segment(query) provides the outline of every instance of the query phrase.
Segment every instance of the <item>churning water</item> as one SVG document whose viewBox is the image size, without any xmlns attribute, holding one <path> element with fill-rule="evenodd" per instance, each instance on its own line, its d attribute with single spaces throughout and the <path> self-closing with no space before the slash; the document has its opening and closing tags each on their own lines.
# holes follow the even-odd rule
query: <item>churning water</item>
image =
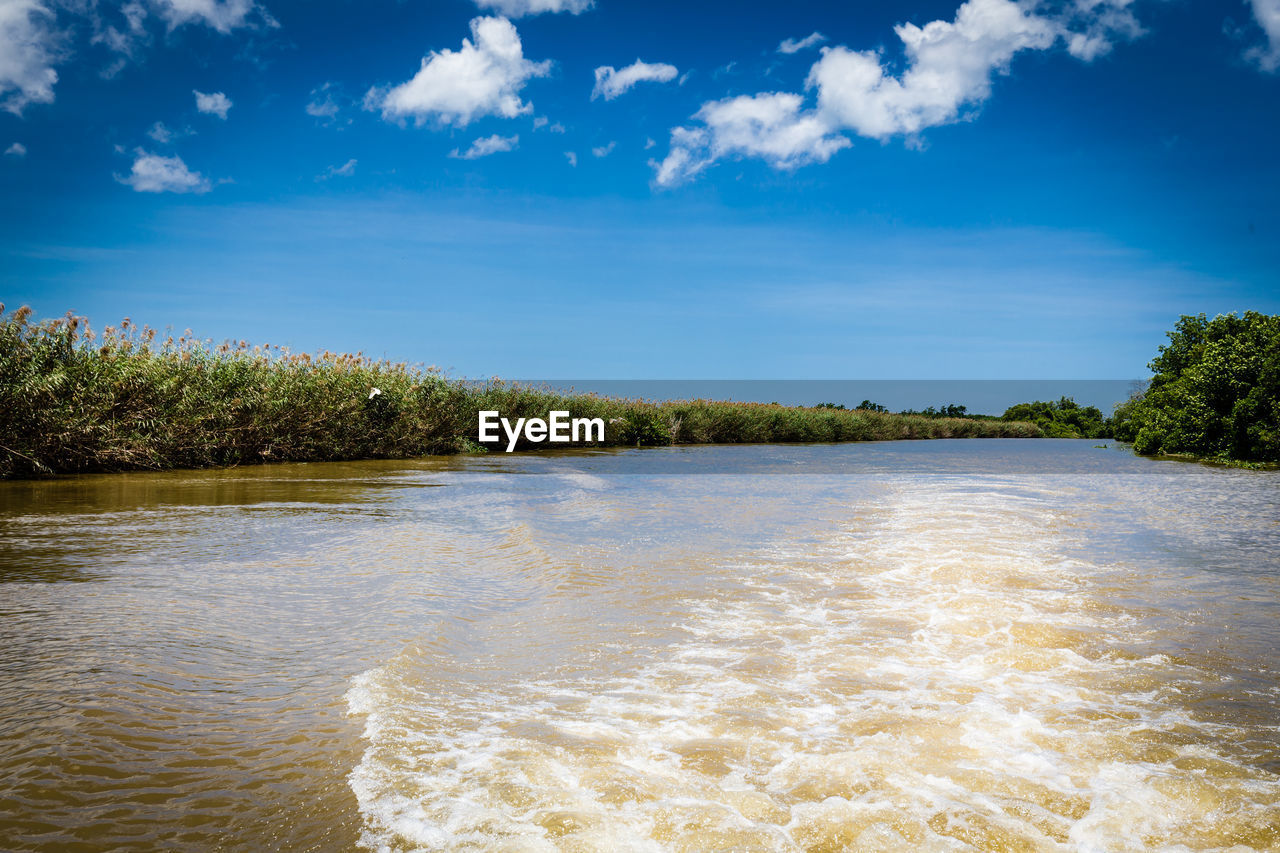
<svg viewBox="0 0 1280 853">
<path fill-rule="evenodd" d="M 0 835 L 12 849 L 563 850 L 1280 850 L 1280 475 L 1140 459 L 1087 442 L 974 440 L 794 447 L 717 447 L 297 466 L 0 484 L 0 803 Z"/>
</svg>

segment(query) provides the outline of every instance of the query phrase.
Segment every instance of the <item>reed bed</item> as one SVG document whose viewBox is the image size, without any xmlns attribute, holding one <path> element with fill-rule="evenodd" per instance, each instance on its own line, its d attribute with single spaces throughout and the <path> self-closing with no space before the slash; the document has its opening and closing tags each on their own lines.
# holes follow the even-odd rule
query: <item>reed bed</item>
<svg viewBox="0 0 1280 853">
<path fill-rule="evenodd" d="M 493 409 L 510 419 L 547 416 L 552 409 L 606 421 L 605 440 L 588 446 L 653 446 L 674 444 L 824 442 L 973 437 L 1039 437 L 1042 430 L 1030 423 L 701 400 L 659 402 L 564 393 L 498 381 L 476 384 L 447 379 L 438 370 L 343 353 L 292 353 L 286 347 L 196 338 L 189 330 L 175 338 L 126 320 L 95 333 L 85 318 L 72 315 L 35 324 L 27 307 L 6 314 L 0 304 L 0 477 L 28 477 L 63 473 L 228 466 L 279 461 L 311 461 L 408 457 L 486 450 L 476 442 L 478 412 Z M 522 439 L 517 448 L 526 450 L 573 445 L 532 444 Z"/>
</svg>

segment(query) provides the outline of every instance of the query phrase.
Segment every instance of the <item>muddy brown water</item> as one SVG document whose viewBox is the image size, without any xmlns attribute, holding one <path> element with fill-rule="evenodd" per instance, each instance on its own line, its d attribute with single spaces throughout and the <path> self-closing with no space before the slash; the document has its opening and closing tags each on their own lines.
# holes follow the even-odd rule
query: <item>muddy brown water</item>
<svg viewBox="0 0 1280 853">
<path fill-rule="evenodd" d="M 1015 850 L 1280 850 L 1280 474 L 1145 459 L 1083 441 L 974 440 L 803 446 L 711 447 L 299 465 L 0 483 L 0 848 L 8 850 Z"/>
</svg>

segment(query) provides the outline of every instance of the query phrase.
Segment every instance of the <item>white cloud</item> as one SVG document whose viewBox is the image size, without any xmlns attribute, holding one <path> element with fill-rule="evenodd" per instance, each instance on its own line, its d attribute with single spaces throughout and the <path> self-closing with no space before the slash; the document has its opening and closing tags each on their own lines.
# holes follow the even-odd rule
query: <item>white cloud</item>
<svg viewBox="0 0 1280 853">
<path fill-rule="evenodd" d="M 535 130 L 544 129 L 551 133 L 562 134 L 566 133 L 566 128 L 564 124 L 559 121 L 551 123 L 549 118 L 544 116 L 538 116 L 533 121 L 533 127 Z"/>
<path fill-rule="evenodd" d="M 766 93 L 753 96 L 741 96 L 705 104 L 694 117 L 702 121 L 703 127 L 677 128 L 672 131 L 670 152 L 661 163 L 655 163 L 658 185 L 672 185 L 695 176 L 712 163 L 727 156 L 754 156 L 763 158 L 776 168 L 790 169 L 811 163 L 827 161 L 832 155 L 851 144 L 848 139 L 840 135 L 815 111 L 802 109 L 802 96 L 790 93 Z"/>
<path fill-rule="evenodd" d="M 310 94 L 310 99 L 304 108 L 306 113 L 313 117 L 327 121 L 332 121 L 340 111 L 340 107 L 335 97 L 337 90 L 333 83 L 327 82 L 312 90 Z"/>
<path fill-rule="evenodd" d="M 651 137 L 647 137 L 643 146 L 645 150 L 649 150 L 656 146 L 656 141 Z"/>
<path fill-rule="evenodd" d="M 340 166 L 331 166 L 322 174 L 318 176 L 318 180 L 326 180 L 335 177 L 349 177 L 354 174 L 358 161 L 354 157 Z"/>
<path fill-rule="evenodd" d="M 304 109 L 307 114 L 317 118 L 331 119 L 337 116 L 340 107 L 329 97 L 325 96 L 323 100 L 314 99 L 308 102 Z"/>
<path fill-rule="evenodd" d="M 223 93 L 219 92 L 208 94 L 193 90 L 198 111 L 202 113 L 215 115 L 224 120 L 227 118 L 227 113 L 233 105 L 232 101 Z"/>
<path fill-rule="evenodd" d="M 772 93 L 708 102 L 694 117 L 703 125 L 673 129 L 669 156 L 655 165 L 657 184 L 667 185 L 688 179 L 724 156 L 759 156 L 781 169 L 825 160 L 851 143 L 841 134 L 846 131 L 882 141 L 897 136 L 915 137 L 925 129 L 965 119 L 968 111 L 990 98 L 994 76 L 1007 72 L 1013 57 L 1020 52 L 1046 50 L 1062 41 L 1075 57 L 1088 61 L 1109 51 L 1116 39 L 1137 37 L 1143 30 L 1130 10 L 1133 0 L 1072 0 L 1065 6 L 1054 6 L 1054 17 L 1036 13 L 1036 3 L 1007 0 L 965 0 L 952 21 L 936 20 L 923 26 L 907 23 L 894 27 L 906 57 L 900 73 L 893 74 L 878 51 L 855 51 L 843 46 L 823 48 L 821 57 L 810 69 L 805 88 L 816 94 L 816 105 L 806 108 L 800 94 Z M 810 41 L 784 42 L 780 50 Z M 1280 0 L 1254 0 L 1279 4 Z"/>
<path fill-rule="evenodd" d="M 576 168 L 578 164 L 578 160 L 576 152 L 570 151 L 566 151 L 564 154 L 570 166 Z"/>
<path fill-rule="evenodd" d="M 1267 37 L 1268 45 L 1255 47 L 1247 53 L 1248 58 L 1257 63 L 1260 68 L 1269 72 L 1273 72 L 1280 68 L 1280 0 L 1251 0 L 1254 16 Z"/>
<path fill-rule="evenodd" d="M 411 80 L 385 91 L 372 88 L 366 97 L 366 107 L 381 110 L 383 117 L 389 120 L 411 117 L 419 124 L 431 118 L 461 127 L 480 117 L 491 115 L 512 118 L 532 111 L 532 105 L 521 101 L 520 91 L 529 79 L 549 74 L 551 61 L 533 62 L 523 58 L 521 41 L 515 27 L 505 18 L 477 17 L 470 22 L 472 40 L 464 39 L 460 50 L 433 52 L 422 60 L 421 68 Z"/>
<path fill-rule="evenodd" d="M 610 141 L 607 145 L 594 147 L 592 149 L 592 154 L 597 158 L 603 158 L 608 156 L 616 148 L 616 141 Z"/>
<path fill-rule="evenodd" d="M 1058 29 L 1050 20 L 1029 13 L 1011 0 L 969 0 L 960 7 L 953 22 L 934 21 L 922 27 L 907 23 L 895 28 L 909 61 L 901 77 L 887 76 L 876 53 L 867 51 L 855 52 L 843 47 L 824 49 L 822 58 L 812 68 L 806 85 L 817 89 L 819 110 L 862 136 L 883 139 L 896 134 L 915 134 L 928 127 L 956 121 L 963 106 L 980 103 L 990 95 L 992 74 L 1006 70 L 1012 57 L 1021 50 L 1049 48 L 1057 39 Z"/>
<path fill-rule="evenodd" d="M 827 40 L 826 36 L 819 32 L 815 32 L 801 39 L 795 39 L 789 38 L 782 41 L 778 46 L 777 51 L 784 54 L 793 54 L 806 49 L 817 46 Z"/>
<path fill-rule="evenodd" d="M 239 28 L 279 27 L 279 25 L 267 10 L 254 0 L 108 0 L 44 0 L 87 14 L 92 27 L 91 43 L 104 45 L 118 56 L 98 73 L 105 79 L 111 79 L 127 66 L 127 60 L 135 59 L 140 49 L 150 43 L 153 38 L 147 26 L 153 15 L 163 21 L 170 32 L 187 25 L 207 26 L 223 34 L 228 34 Z"/>
<path fill-rule="evenodd" d="M 668 82 L 674 79 L 678 74 L 678 69 L 673 65 L 662 63 L 646 63 L 638 59 L 634 63 L 619 70 L 611 66 L 603 66 L 595 69 L 595 85 L 591 96 L 593 100 L 600 96 L 609 101 L 616 98 L 638 83 L 643 81 Z"/>
<path fill-rule="evenodd" d="M 1117 38 L 1131 40 L 1142 35 L 1144 30 L 1134 15 L 1131 8 L 1134 0 L 1075 0 L 1074 7 L 1068 10 L 1065 16 L 1063 34 L 1066 40 L 1068 51 L 1078 59 L 1089 62 L 1110 52 Z"/>
<path fill-rule="evenodd" d="M 58 45 L 59 38 L 53 29 L 54 13 L 42 0 L 0 0 L 0 107 L 18 115 L 28 103 L 51 103 L 54 99 L 53 87 L 59 78 L 52 65 L 61 57 Z"/>
<path fill-rule="evenodd" d="M 205 193 L 210 189 L 210 182 L 199 173 L 190 171 L 184 162 L 178 156 L 166 157 L 136 149 L 136 157 L 129 175 L 124 177 L 117 175 L 116 180 L 131 187 L 136 191 L 143 192 Z"/>
<path fill-rule="evenodd" d="M 161 144 L 167 144 L 173 139 L 174 133 L 161 122 L 158 121 L 147 131 L 147 135 L 155 141 Z"/>
<path fill-rule="evenodd" d="M 91 41 L 96 44 L 105 44 L 111 51 L 131 58 L 139 45 L 149 41 L 149 36 L 146 30 L 145 23 L 148 13 L 146 8 L 136 0 L 132 0 L 120 7 L 119 12 L 123 19 L 123 28 L 106 23 L 97 14 L 93 18 L 94 32 Z M 109 79 L 125 66 L 125 60 L 117 58 L 102 74 Z"/>
<path fill-rule="evenodd" d="M 5 156 L 9 156 L 17 158 L 22 158 L 26 156 L 27 152 L 26 146 L 18 142 L 13 142 L 4 152 Z"/>
<path fill-rule="evenodd" d="M 507 17 L 514 18 L 545 13 L 569 12 L 576 15 L 588 10 L 594 5 L 593 0 L 476 0 L 476 5 L 483 9 L 494 10 Z"/>
<path fill-rule="evenodd" d="M 491 155 L 496 153 L 513 151 L 518 145 L 520 136 L 516 135 L 505 137 L 496 134 L 476 139 L 465 152 L 459 153 L 459 149 L 454 149 L 449 156 L 454 158 L 471 160 Z"/>
<path fill-rule="evenodd" d="M 274 19 L 253 0 L 151 0 L 171 30 L 189 23 L 203 23 L 222 33 L 228 33 L 237 28 L 249 25 L 251 16 L 256 13 L 267 26 L 278 26 Z"/>
</svg>

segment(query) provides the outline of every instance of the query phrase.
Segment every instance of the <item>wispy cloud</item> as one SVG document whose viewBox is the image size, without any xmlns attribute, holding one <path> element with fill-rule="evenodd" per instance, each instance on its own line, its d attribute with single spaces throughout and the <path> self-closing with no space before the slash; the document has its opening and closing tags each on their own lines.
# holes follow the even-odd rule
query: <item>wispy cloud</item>
<svg viewBox="0 0 1280 853">
<path fill-rule="evenodd" d="M 332 82 L 327 82 L 311 90 L 304 108 L 306 114 L 318 120 L 320 124 L 331 125 L 337 122 L 338 118 L 344 107 L 350 106 L 353 102 L 351 98 L 345 94 L 341 86 Z M 349 117 L 344 124 L 350 124 Z"/>
<path fill-rule="evenodd" d="M 576 168 L 578 164 L 578 158 L 576 152 L 570 151 L 566 151 L 564 154 L 570 166 Z"/>
<path fill-rule="evenodd" d="M 153 140 L 160 144 L 167 144 L 183 138 L 195 135 L 194 131 L 188 127 L 180 129 L 170 127 L 161 121 L 157 121 L 147 130 L 146 135 Z"/>
<path fill-rule="evenodd" d="M 1135 0 L 1075 0 L 1056 22 L 1065 40 L 1069 53 L 1081 60 L 1090 62 L 1111 52 L 1117 40 L 1131 40 L 1143 35 L 1145 31 L 1133 13 L 1132 8 Z"/>
<path fill-rule="evenodd" d="M 4 152 L 5 156 L 17 158 L 22 158 L 26 156 L 27 152 L 26 146 L 19 142 L 13 142 Z"/>
<path fill-rule="evenodd" d="M 173 137 L 173 133 L 163 122 L 157 121 L 147 132 L 148 136 L 158 143 L 165 144 L 169 143 Z"/>
<path fill-rule="evenodd" d="M 778 52 L 784 54 L 794 54 L 803 50 L 819 45 L 827 40 L 825 35 L 815 31 L 810 35 L 800 39 L 787 38 L 780 43 L 777 49 Z"/>
<path fill-rule="evenodd" d="M 102 79 L 114 79 L 138 54 L 140 48 L 153 42 L 148 23 L 159 19 L 169 32 L 189 25 L 209 27 L 225 35 L 242 28 L 273 28 L 279 26 L 267 9 L 253 0 L 117 0 L 108 3 L 95 0 L 0 0 L 0 107 L 19 114 L 28 103 L 53 103 L 58 74 L 53 67 L 71 55 L 72 40 L 78 33 L 87 32 L 90 45 L 102 45 L 114 56 L 98 73 Z"/>
<path fill-rule="evenodd" d="M 566 128 L 564 124 L 558 121 L 551 123 L 548 117 L 540 116 L 533 119 L 533 127 L 535 130 L 544 129 L 552 133 L 562 134 L 566 133 Z"/>
<path fill-rule="evenodd" d="M 568 12 L 575 15 L 588 10 L 594 5 L 593 0 L 475 0 L 477 7 L 484 9 L 494 10 L 507 17 L 514 18 L 545 13 L 553 13 Z"/>
<path fill-rule="evenodd" d="M 647 63 L 637 59 L 634 63 L 619 70 L 611 66 L 602 66 L 595 69 L 595 85 L 591 96 L 593 100 L 599 97 L 609 100 L 616 98 L 640 82 L 648 81 L 657 82 L 668 82 L 676 78 L 679 72 L 675 66 L 663 63 Z"/>
<path fill-rule="evenodd" d="M 597 158 L 605 158 L 616 148 L 616 141 L 610 141 L 607 145 L 594 147 L 592 149 L 593 156 Z"/>
<path fill-rule="evenodd" d="M 331 166 L 325 170 L 325 172 L 318 176 L 316 180 L 327 180 L 336 177 L 349 177 L 354 175 L 358 160 L 353 157 L 340 166 Z"/>
<path fill-rule="evenodd" d="M 488 156 L 497 153 L 513 151 L 518 145 L 520 136 L 516 135 L 505 137 L 496 134 L 476 139 L 465 152 L 460 153 L 459 149 L 454 149 L 449 156 L 458 159 L 472 160 Z"/>
<path fill-rule="evenodd" d="M 171 29 L 194 23 L 206 25 L 222 33 L 229 33 L 234 29 L 258 24 L 268 27 L 275 27 L 279 25 L 266 9 L 252 0 L 152 0 L 160 16 Z"/>
<path fill-rule="evenodd" d="M 1248 58 L 1253 61 L 1264 71 L 1273 72 L 1280 68 L 1280 0 L 1250 0 L 1256 21 L 1263 30 L 1267 40 L 1267 45 L 1253 48 L 1247 53 Z"/>
</svg>

